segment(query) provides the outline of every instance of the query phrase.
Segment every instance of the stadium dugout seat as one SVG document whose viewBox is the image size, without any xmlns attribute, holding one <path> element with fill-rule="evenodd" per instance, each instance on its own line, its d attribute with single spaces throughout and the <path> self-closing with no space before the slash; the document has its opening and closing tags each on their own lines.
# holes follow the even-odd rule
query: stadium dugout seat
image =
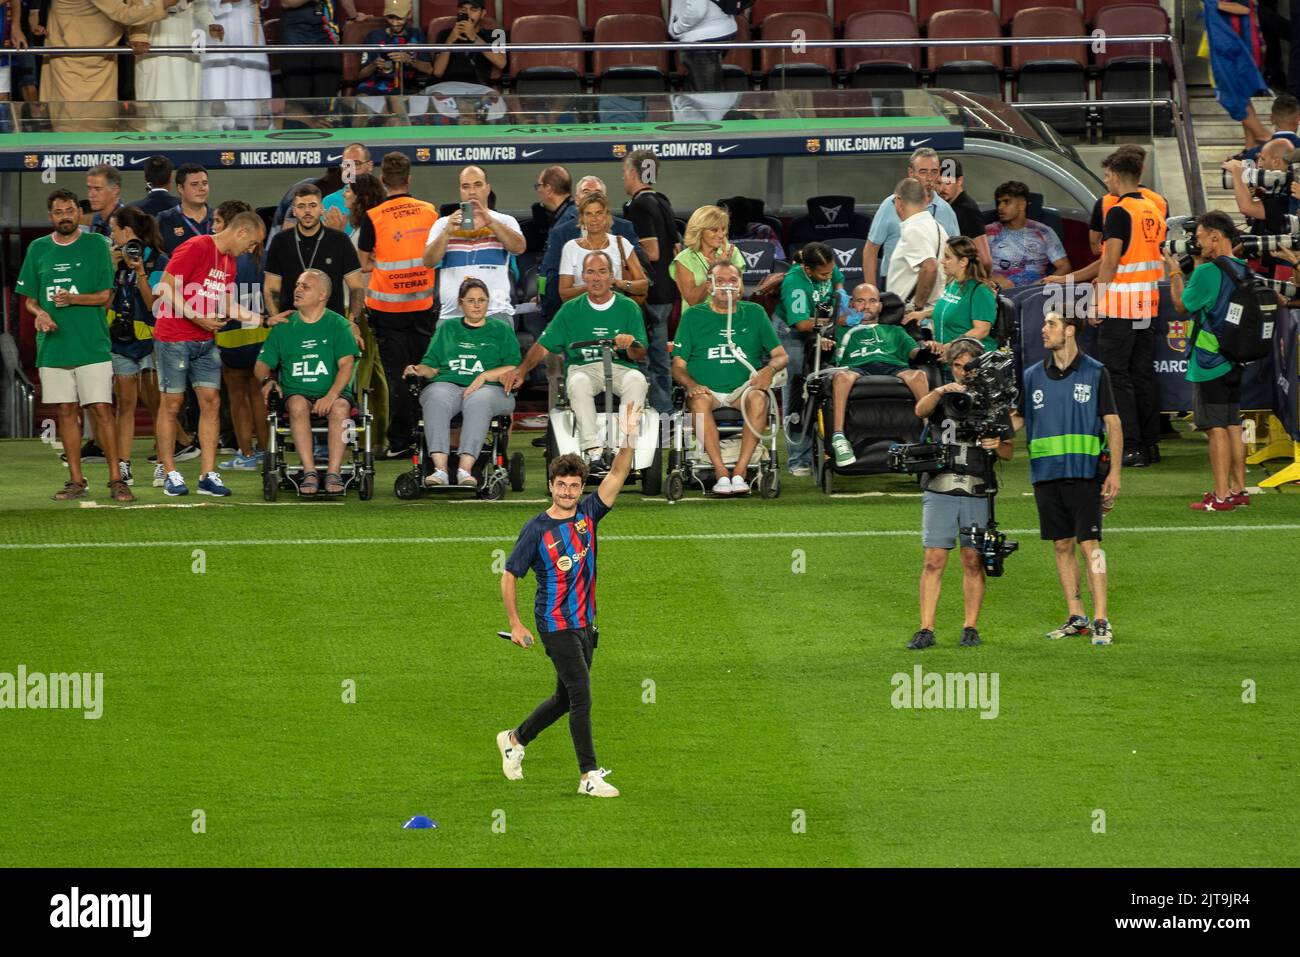
<svg viewBox="0 0 1300 957">
<path fill-rule="evenodd" d="M 776 48 L 765 48 L 761 51 L 760 64 L 768 89 L 832 89 L 835 84 L 836 64 L 835 49 L 830 47 L 804 47 L 801 52 L 795 52 L 790 46 Z M 835 40 L 830 17 L 825 14 L 793 13 L 773 13 L 765 19 L 760 38 L 767 40 L 792 38 L 798 35 L 795 31 L 802 31 L 802 37 L 808 40 Z"/>
<path fill-rule="evenodd" d="M 360 20 L 346 22 L 343 28 L 341 42 L 345 45 L 361 45 L 371 31 L 385 28 L 385 21 L 382 16 L 368 16 Z M 358 53 L 343 53 L 342 58 L 341 96 L 351 96 L 355 94 L 362 55 Z"/>
<path fill-rule="evenodd" d="M 557 16 L 571 18 L 577 21 L 579 17 L 579 7 L 578 0 L 502 0 L 502 15 L 504 26 L 508 33 L 513 34 L 516 21 L 526 16 Z"/>
<path fill-rule="evenodd" d="M 1087 24 L 1095 26 L 1100 12 L 1107 7 L 1116 6 L 1149 6 L 1160 7 L 1159 0 L 1084 0 L 1083 5 L 1084 18 Z M 1135 35 L 1141 31 L 1127 30 L 1128 35 Z M 1124 35 L 1122 32 L 1116 35 Z"/>
<path fill-rule="evenodd" d="M 842 31 L 851 17 L 860 13 L 880 14 L 886 12 L 896 12 L 905 13 L 911 16 L 912 7 L 910 0 L 835 0 L 833 13 L 834 25 Z"/>
<path fill-rule="evenodd" d="M 851 237 L 847 238 L 830 239 L 826 241 L 835 254 L 837 265 L 844 278 L 844 289 L 850 291 L 863 280 L 863 254 L 864 242 L 861 238 Z"/>
<path fill-rule="evenodd" d="M 919 87 L 920 56 L 919 33 L 915 21 L 909 12 L 882 11 L 853 13 L 844 23 L 844 40 L 918 40 L 911 47 L 879 48 L 845 48 L 845 65 L 850 85 L 857 88 L 874 89 L 888 88 L 911 89 Z"/>
<path fill-rule="evenodd" d="M 757 0 L 750 12 L 750 22 L 756 27 L 761 29 L 767 19 L 771 16 L 783 13 L 802 13 L 826 15 L 828 11 L 828 5 L 826 0 Z"/>
<path fill-rule="evenodd" d="M 1078 6 L 1076 0 L 1000 0 L 1000 19 L 1004 27 L 1010 27 L 1016 15 L 1023 10 L 1041 8 L 1062 9 L 1073 12 L 1078 12 Z M 1067 30 L 1062 29 L 1055 35 L 1064 36 L 1069 35 Z"/>
<path fill-rule="evenodd" d="M 980 11 L 992 13 L 994 9 L 993 0 L 917 0 L 916 9 L 916 18 L 919 25 L 923 28 L 927 28 L 935 15 L 940 12 L 959 11 Z M 972 36 L 985 36 L 988 34 L 972 34 Z"/>
<path fill-rule="evenodd" d="M 816 241 L 827 242 L 833 239 L 853 238 L 862 241 L 867 238 L 871 223 L 871 217 L 855 212 L 855 197 L 827 195 L 808 198 L 806 202 L 808 212 L 791 220 L 787 252 L 792 256 L 797 249 L 810 242 Z"/>
<path fill-rule="evenodd" d="M 515 92 L 521 95 L 551 95 L 578 94 L 583 92 L 583 81 L 585 72 L 584 39 L 581 26 L 576 18 L 568 16 L 531 15 L 518 17 L 510 29 L 510 41 L 518 43 L 562 43 L 570 45 L 572 49 L 552 52 L 534 51 L 516 51 L 511 55 L 508 65 L 514 79 Z"/>
<path fill-rule="evenodd" d="M 1026 218 L 1039 222 L 1052 229 L 1064 247 L 1066 241 L 1066 232 L 1063 220 L 1058 210 L 1044 206 L 1044 195 L 1039 192 L 1031 192 L 1026 208 Z M 997 222 L 996 208 L 981 209 L 986 224 L 992 224 Z"/>
<path fill-rule="evenodd" d="M 1087 46 L 1081 43 L 1063 43 L 1039 46 L 1011 46 L 1011 67 L 1017 72 L 1015 100 L 1046 102 L 1087 99 Z M 1035 8 L 1017 12 L 1012 24 L 1012 37 L 1085 36 L 1082 16 L 1077 10 L 1058 8 Z M 1066 107 L 1034 106 L 1026 110 L 1063 133 L 1076 135 L 1087 131 L 1087 107 Z"/>
<path fill-rule="evenodd" d="M 1171 53 L 1167 45 L 1155 44 L 1153 62 L 1151 46 L 1138 43 L 1106 43 L 1104 51 L 1097 52 L 1095 61 L 1099 74 L 1097 100 L 1127 99 L 1172 99 L 1172 80 L 1169 64 Z M 1098 13 L 1093 28 L 1113 36 L 1169 34 L 1168 16 L 1161 7 L 1144 4 L 1122 4 L 1104 7 Z M 1150 128 L 1152 115 L 1149 106 L 1101 108 L 1102 135 L 1145 132 Z M 1169 135 L 1173 121 L 1169 105 L 1157 105 L 1154 111 L 1154 135 Z"/>
<path fill-rule="evenodd" d="M 633 50 L 603 51 L 597 49 L 593 54 L 593 70 L 602 94 L 639 94 L 663 92 L 668 88 L 669 56 L 668 51 Z M 659 42 L 668 40 L 666 24 L 661 17 L 638 14 L 616 14 L 602 17 L 595 25 L 593 41 L 611 43 L 636 41 Z"/>
<path fill-rule="evenodd" d="M 934 72 L 933 86 L 980 94 L 997 99 L 1003 98 L 1002 70 L 1004 65 L 1004 51 L 1000 43 L 972 44 L 964 46 L 930 47 L 930 65 Z M 995 14 L 988 10 L 973 10 L 960 9 L 935 12 L 930 20 L 928 32 L 929 39 L 966 39 L 1001 38 L 1001 30 Z"/>
<path fill-rule="evenodd" d="M 586 0 L 584 23 L 588 31 L 594 31 L 595 27 L 603 17 L 611 15 L 638 14 L 658 17 L 662 19 L 665 17 L 665 6 L 658 0 Z"/>
<path fill-rule="evenodd" d="M 751 291 L 768 275 L 776 270 L 775 245 L 764 240 L 738 239 L 731 242 L 740 251 L 745 261 L 745 268 L 743 272 L 743 279 L 746 289 Z"/>
</svg>

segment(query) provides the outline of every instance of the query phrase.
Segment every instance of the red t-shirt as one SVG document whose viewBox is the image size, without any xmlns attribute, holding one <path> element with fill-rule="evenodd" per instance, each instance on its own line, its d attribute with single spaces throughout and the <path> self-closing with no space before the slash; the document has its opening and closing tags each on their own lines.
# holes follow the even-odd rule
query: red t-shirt
<svg viewBox="0 0 1300 957">
<path fill-rule="evenodd" d="M 225 312 L 224 304 L 233 287 L 236 273 L 236 257 L 219 252 L 213 236 L 201 235 L 190 238 L 176 248 L 165 271 L 173 277 L 185 303 L 192 312 L 214 317 Z M 170 301 L 164 296 L 159 299 L 157 307 L 158 315 L 152 337 L 162 342 L 205 341 L 214 338 L 214 333 L 205 330 L 183 316 L 175 316 Z"/>
</svg>

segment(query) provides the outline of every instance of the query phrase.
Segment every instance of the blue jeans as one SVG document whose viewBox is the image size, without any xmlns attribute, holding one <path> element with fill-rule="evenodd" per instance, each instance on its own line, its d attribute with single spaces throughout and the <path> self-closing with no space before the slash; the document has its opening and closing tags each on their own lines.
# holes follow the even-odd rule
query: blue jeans
<svg viewBox="0 0 1300 957">
<path fill-rule="evenodd" d="M 222 380 L 220 359 L 214 339 L 191 341 L 166 342 L 154 339 L 154 353 L 158 374 L 159 392 L 172 394 L 185 393 L 187 384 L 195 388 L 220 389 Z"/>
<path fill-rule="evenodd" d="M 808 423 L 802 422 L 803 406 L 803 374 L 805 355 L 805 335 L 796 332 L 780 318 L 773 320 L 780 343 L 786 350 L 789 358 L 786 383 L 782 388 L 783 426 L 786 435 L 788 463 L 788 468 L 811 467 L 812 449 L 812 437 L 807 428 Z M 796 415 L 801 421 L 791 421 Z"/>
<path fill-rule="evenodd" d="M 645 304 L 644 313 L 648 343 L 647 356 L 640 364 L 649 384 L 648 400 L 651 407 L 666 414 L 671 408 L 671 377 L 667 330 L 668 320 L 674 304 Z"/>
</svg>

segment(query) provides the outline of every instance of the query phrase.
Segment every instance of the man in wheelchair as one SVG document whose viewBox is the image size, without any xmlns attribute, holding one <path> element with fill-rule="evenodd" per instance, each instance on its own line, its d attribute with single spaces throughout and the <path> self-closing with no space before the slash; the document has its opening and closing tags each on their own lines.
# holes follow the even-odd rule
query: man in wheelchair
<svg viewBox="0 0 1300 957">
<path fill-rule="evenodd" d="M 902 380 L 909 388 L 918 402 L 930 391 L 925 370 L 909 368 L 909 363 L 928 347 L 919 344 L 902 326 L 879 322 L 882 306 L 877 287 L 863 282 L 854 289 L 845 325 L 839 331 L 838 345 L 825 337 L 820 341 L 823 351 L 835 347 L 834 362 L 838 369 L 832 379 L 833 413 L 833 432 L 831 444 L 837 466 L 843 468 L 853 464 L 858 458 L 844 432 L 847 401 L 855 383 L 862 375 L 893 375 Z"/>
<path fill-rule="evenodd" d="M 328 464 L 323 486 L 326 494 L 340 495 L 346 487 L 340 474 L 346 444 L 344 432 L 356 400 L 349 390 L 358 349 L 347 319 L 325 307 L 331 292 L 331 279 L 321 270 L 308 269 L 299 276 L 293 292 L 294 309 L 273 316 L 270 333 L 260 352 L 254 372 L 269 403 L 272 390 L 284 398 L 294 445 L 304 468 L 298 493 L 308 496 L 317 494 L 323 487 L 315 463 L 312 432 L 313 416 L 328 421 Z"/>
<path fill-rule="evenodd" d="M 525 381 L 529 372 L 551 352 L 565 352 L 567 398 L 576 418 L 580 446 L 594 471 L 604 471 L 603 450 L 599 435 L 596 400 L 606 389 L 601 347 L 574 345 L 600 339 L 614 339 L 613 388 L 620 399 L 620 414 L 632 403 L 644 408 L 649 383 L 637 365 L 647 354 L 647 336 L 641 310 L 635 301 L 613 291 L 613 268 L 609 255 L 595 250 L 584 257 L 582 271 L 586 292 L 564 303 L 522 361 L 504 381 L 506 391 L 512 391 Z"/>
<path fill-rule="evenodd" d="M 770 394 L 776 374 L 787 366 L 788 355 L 762 305 L 744 300 L 741 270 L 728 260 L 712 262 L 707 273 L 711 292 L 708 299 L 683 311 L 673 346 L 672 373 L 675 382 L 684 389 L 686 408 L 693 416 L 696 432 L 715 471 L 714 495 L 748 494 L 747 468 L 762 435 L 756 429 L 768 421 Z M 730 472 L 724 463 L 714 411 L 721 408 L 741 409 L 746 421 L 738 457 Z M 769 360 L 759 368 L 758 364 L 765 353 Z"/>
</svg>

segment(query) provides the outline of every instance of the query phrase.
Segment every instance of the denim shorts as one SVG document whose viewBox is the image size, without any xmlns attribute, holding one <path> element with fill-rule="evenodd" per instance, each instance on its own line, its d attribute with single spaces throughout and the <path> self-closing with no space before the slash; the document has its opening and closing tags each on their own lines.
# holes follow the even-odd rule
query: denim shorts
<svg viewBox="0 0 1300 957">
<path fill-rule="evenodd" d="M 923 512 L 922 525 L 923 547 L 949 549 L 955 547 L 960 530 L 973 525 L 986 526 L 988 521 L 988 501 L 984 498 L 925 491 L 923 495 Z M 974 548 L 974 542 L 968 535 L 960 533 L 961 547 Z"/>
<path fill-rule="evenodd" d="M 152 370 L 156 368 L 155 358 L 152 352 L 139 359 L 134 358 L 113 352 L 111 358 L 114 376 L 134 376 L 144 371 Z"/>
<path fill-rule="evenodd" d="M 187 383 L 194 388 L 219 389 L 221 384 L 221 365 L 215 340 L 211 339 L 203 341 L 166 342 L 155 340 L 155 359 L 158 371 L 160 392 L 171 394 L 184 393 Z"/>
</svg>

